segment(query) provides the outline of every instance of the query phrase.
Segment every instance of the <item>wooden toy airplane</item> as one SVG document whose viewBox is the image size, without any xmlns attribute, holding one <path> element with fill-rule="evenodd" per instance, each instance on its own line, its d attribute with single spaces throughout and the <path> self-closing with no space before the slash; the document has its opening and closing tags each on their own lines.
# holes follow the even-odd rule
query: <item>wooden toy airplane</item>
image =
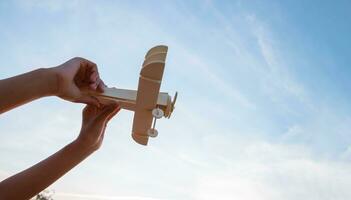
<svg viewBox="0 0 351 200">
<path fill-rule="evenodd" d="M 132 133 L 132 137 L 138 144 L 147 145 L 149 137 L 155 137 L 159 134 L 155 128 L 156 120 L 162 118 L 163 116 L 169 118 L 175 107 L 174 107 L 177 97 L 177 92 L 175 95 L 173 101 L 171 101 L 171 96 L 164 92 L 159 92 L 164 70 L 166 57 L 168 49 L 167 46 L 160 45 L 152 48 L 148 51 L 145 57 L 140 74 L 138 86 L 138 90 L 134 90 L 111 88 L 106 88 L 103 93 L 94 93 L 93 95 L 101 101 L 117 101 L 121 108 L 134 111 L 134 115 Z"/>
</svg>

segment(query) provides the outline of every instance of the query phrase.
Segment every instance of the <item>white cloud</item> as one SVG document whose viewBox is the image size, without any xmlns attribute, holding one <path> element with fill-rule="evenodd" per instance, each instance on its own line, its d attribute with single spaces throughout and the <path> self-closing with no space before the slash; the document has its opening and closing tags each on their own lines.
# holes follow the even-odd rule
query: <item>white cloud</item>
<svg viewBox="0 0 351 200">
<path fill-rule="evenodd" d="M 207 171 L 202 171 L 202 175 L 197 181 L 194 188 L 193 199 L 199 199 L 203 200 L 216 198 L 221 199 L 234 199 L 242 200 L 251 199 L 255 200 L 296 199 L 309 199 L 313 200 L 330 199 L 347 199 L 351 198 L 351 193 L 348 188 L 351 186 L 351 165 L 346 162 L 331 160 L 322 160 L 318 159 L 318 155 L 311 154 L 311 152 L 302 146 L 292 145 L 286 145 L 270 143 L 258 140 L 259 141 L 241 141 L 239 145 L 234 141 L 230 144 L 221 144 L 220 148 L 225 149 L 230 156 L 225 156 L 226 161 L 216 160 L 212 159 L 211 163 L 215 167 Z M 212 146 L 211 152 L 205 152 L 211 154 L 216 154 L 224 151 L 217 152 L 216 148 Z M 240 152 L 233 152 L 233 147 L 240 148 Z"/>
<path fill-rule="evenodd" d="M 202 58 L 191 52 L 185 47 L 181 48 L 176 48 L 175 51 L 182 52 L 182 57 L 187 61 L 184 67 L 189 68 L 190 65 L 193 70 L 187 69 L 193 72 L 193 76 L 202 76 L 201 80 L 202 79 L 207 81 L 211 83 L 216 89 L 216 91 L 220 91 L 224 98 L 225 97 L 229 97 L 233 102 L 237 102 L 241 105 L 254 110 L 255 106 L 254 103 L 244 96 L 240 90 L 236 88 L 231 84 L 225 81 L 224 78 L 217 75 L 215 70 L 218 66 L 210 66 L 206 63 L 210 62 L 206 59 Z M 218 97 L 218 99 L 222 98 L 222 97 Z M 211 93 L 211 91 L 208 92 Z"/>
<path fill-rule="evenodd" d="M 288 62 L 284 62 L 284 58 L 276 52 L 279 52 L 278 41 L 275 41 L 267 27 L 257 19 L 254 15 L 247 16 L 247 18 L 252 28 L 255 37 L 256 37 L 258 46 L 268 69 L 263 75 L 263 80 L 265 85 L 264 89 L 270 94 L 272 99 L 276 101 L 283 101 L 277 96 L 282 95 L 287 95 L 288 97 L 292 97 L 305 104 L 309 104 L 308 94 L 305 88 L 293 77 L 292 72 L 288 69 L 289 67 L 294 68 L 294 66 L 288 66 Z"/>
</svg>

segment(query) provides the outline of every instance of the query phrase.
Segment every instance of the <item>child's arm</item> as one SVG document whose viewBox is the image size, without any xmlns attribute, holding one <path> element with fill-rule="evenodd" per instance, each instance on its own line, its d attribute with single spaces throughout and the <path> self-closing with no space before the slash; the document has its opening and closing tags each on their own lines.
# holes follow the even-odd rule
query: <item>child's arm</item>
<svg viewBox="0 0 351 200">
<path fill-rule="evenodd" d="M 58 96 L 66 100 L 74 102 L 78 102 L 98 105 L 98 101 L 93 97 L 91 97 L 85 93 L 88 89 L 102 91 L 104 86 L 104 85 L 100 78 L 95 64 L 83 58 L 73 58 L 65 63 L 53 68 L 43 68 L 20 75 L 6 79 L 0 81 L 0 114 L 36 99 L 46 96 Z"/>
<path fill-rule="evenodd" d="M 46 188 L 82 161 L 100 147 L 103 139 L 106 126 L 108 122 L 120 109 L 116 104 L 99 107 L 89 105 L 84 108 L 83 113 L 83 119 L 81 131 L 77 139 L 46 159 L 31 167 L 13 176 L 8 178 L 0 183 L 0 199 L 29 199 Z"/>
</svg>

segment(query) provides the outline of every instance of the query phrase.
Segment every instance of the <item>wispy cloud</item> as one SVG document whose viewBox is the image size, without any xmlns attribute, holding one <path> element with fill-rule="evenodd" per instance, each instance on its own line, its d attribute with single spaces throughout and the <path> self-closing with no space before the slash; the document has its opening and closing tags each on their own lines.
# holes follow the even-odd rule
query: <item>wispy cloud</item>
<svg viewBox="0 0 351 200">
<path fill-rule="evenodd" d="M 289 68 L 294 68 L 294 66 L 289 66 L 288 62 L 284 61 L 284 57 L 282 55 L 278 54 L 279 50 L 279 41 L 275 41 L 274 37 L 272 35 L 273 33 L 269 31 L 269 27 L 260 22 L 254 15 L 249 15 L 246 17 L 252 28 L 254 36 L 256 37 L 258 46 L 262 56 L 265 62 L 265 66 L 269 69 L 262 74 L 263 82 L 265 85 L 264 89 L 268 92 L 272 99 L 276 101 L 282 101 L 278 95 L 286 95 L 292 97 L 306 105 L 310 106 L 308 94 L 306 90 L 301 83 L 300 84 L 293 75 Z"/>
<path fill-rule="evenodd" d="M 216 197 L 222 199 L 231 199 L 234 197 L 237 199 L 294 199 L 298 198 L 309 199 L 347 199 L 351 197 L 351 193 L 346 189 L 351 185 L 350 168 L 350 164 L 346 162 L 319 159 L 317 154 L 312 154 L 309 150 L 302 146 L 270 143 L 259 140 L 255 141 L 250 141 L 232 142 L 226 145 L 220 144 L 216 144 L 219 146 L 212 146 L 212 151 L 207 153 L 220 155 L 223 159 L 212 159 L 213 166 L 212 170 L 206 171 L 202 171 L 202 175 L 196 182 L 193 194 L 193 199 L 212 199 Z M 234 152 L 233 147 L 240 148 L 240 152 Z M 217 151 L 216 148 L 223 149 L 222 151 Z M 228 156 L 222 153 L 227 151 Z"/>
</svg>

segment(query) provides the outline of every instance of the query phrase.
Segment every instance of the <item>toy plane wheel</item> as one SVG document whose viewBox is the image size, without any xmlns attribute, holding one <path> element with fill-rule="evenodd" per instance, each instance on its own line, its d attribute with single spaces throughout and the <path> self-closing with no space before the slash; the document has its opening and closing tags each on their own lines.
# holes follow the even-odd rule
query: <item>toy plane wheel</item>
<svg viewBox="0 0 351 200">
<path fill-rule="evenodd" d="M 153 137 L 157 137 L 158 133 L 158 131 L 156 129 L 152 128 L 147 131 L 148 136 Z"/>
<path fill-rule="evenodd" d="M 159 119 L 163 117 L 164 115 L 163 109 L 162 111 L 160 108 L 156 108 L 152 110 L 152 115 L 157 119 Z"/>
</svg>

